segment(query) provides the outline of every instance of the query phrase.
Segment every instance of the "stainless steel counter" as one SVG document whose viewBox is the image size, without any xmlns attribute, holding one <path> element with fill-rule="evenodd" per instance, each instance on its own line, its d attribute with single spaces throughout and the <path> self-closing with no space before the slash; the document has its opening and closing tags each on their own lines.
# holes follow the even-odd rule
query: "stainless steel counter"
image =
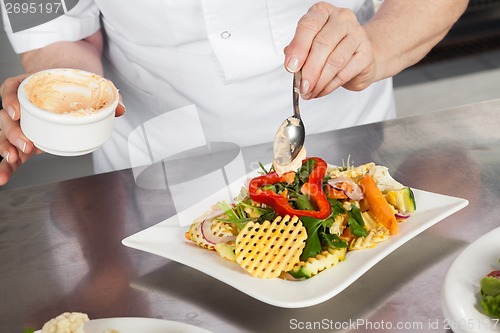
<svg viewBox="0 0 500 333">
<path fill-rule="evenodd" d="M 157 223 L 175 214 L 170 191 L 163 189 L 147 189 L 137 186 L 131 169 L 41 186 L 0 191 L 0 332 L 22 332 L 26 328 L 40 329 L 45 321 L 64 311 L 80 311 L 88 313 L 91 318 L 135 316 L 161 318 L 189 323 L 216 332 L 268 332 L 311 331 L 300 328 L 316 322 L 323 322 L 322 332 L 335 331 L 335 327 L 343 325 L 346 331 L 359 332 L 397 331 L 402 332 L 447 332 L 440 306 L 440 293 L 443 277 L 448 266 L 465 246 L 500 224 L 500 99 L 454 109 L 311 136 L 306 141 L 310 156 L 320 156 L 330 163 L 338 164 L 349 155 L 355 165 L 371 161 L 388 166 L 395 178 L 414 188 L 465 198 L 470 202 L 469 206 L 432 227 L 398 249 L 376 265 L 349 287 L 332 299 L 319 305 L 300 309 L 277 308 L 260 302 L 200 272 L 158 256 L 127 248 L 120 243 L 123 238 Z M 259 161 L 269 163 L 272 157 L 271 144 L 241 149 L 247 171 Z M 380 324 L 389 322 L 394 325 L 401 323 L 409 329 L 380 330 Z M 361 321 L 372 324 L 373 330 L 366 326 L 358 326 L 358 330 L 346 324 Z"/>
</svg>

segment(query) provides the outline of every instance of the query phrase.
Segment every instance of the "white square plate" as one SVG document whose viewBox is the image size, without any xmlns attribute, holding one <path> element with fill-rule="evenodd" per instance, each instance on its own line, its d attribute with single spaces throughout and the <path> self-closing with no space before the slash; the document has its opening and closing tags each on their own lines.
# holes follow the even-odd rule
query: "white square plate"
<svg viewBox="0 0 500 333">
<path fill-rule="evenodd" d="M 161 256 L 193 268 L 211 276 L 263 302 L 276 306 L 288 308 L 299 308 L 315 305 L 332 298 L 351 284 L 382 259 L 411 239 L 433 225 L 468 205 L 468 201 L 464 199 L 413 189 L 416 202 L 417 210 L 407 221 L 400 223 L 399 234 L 384 242 L 378 244 L 375 248 L 348 252 L 346 260 L 308 280 L 300 281 L 288 281 L 280 279 L 260 279 L 251 276 L 237 264 L 222 258 L 215 253 L 198 247 L 193 243 L 186 240 L 184 234 L 189 228 L 186 221 L 192 221 L 220 200 L 225 200 L 229 189 L 224 188 L 182 212 L 157 224 L 124 239 L 122 243 L 126 246 Z M 238 189 L 244 184 L 245 179 L 254 177 L 258 174 L 254 172 L 229 185 L 233 193 L 238 193 Z"/>
</svg>

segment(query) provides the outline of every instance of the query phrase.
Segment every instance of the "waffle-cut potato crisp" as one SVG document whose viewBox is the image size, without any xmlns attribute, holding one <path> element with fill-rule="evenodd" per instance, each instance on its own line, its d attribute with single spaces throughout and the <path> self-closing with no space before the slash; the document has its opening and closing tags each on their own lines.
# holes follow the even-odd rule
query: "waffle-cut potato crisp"
<svg viewBox="0 0 500 333">
<path fill-rule="evenodd" d="M 236 256 L 236 261 L 247 271 L 253 276 L 261 278 L 274 278 L 279 277 L 282 272 L 291 270 L 300 260 L 300 256 L 305 246 L 305 242 L 307 238 L 307 232 L 301 221 L 295 216 L 291 220 L 288 215 L 283 218 L 278 217 L 272 222 L 266 221 L 262 224 L 251 222 L 247 223 L 237 236 L 235 252 Z"/>
</svg>

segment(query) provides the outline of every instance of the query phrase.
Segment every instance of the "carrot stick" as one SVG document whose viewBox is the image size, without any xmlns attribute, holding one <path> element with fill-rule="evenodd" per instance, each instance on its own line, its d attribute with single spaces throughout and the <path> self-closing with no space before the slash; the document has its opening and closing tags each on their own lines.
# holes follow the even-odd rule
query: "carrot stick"
<svg viewBox="0 0 500 333">
<path fill-rule="evenodd" d="M 328 198 L 339 199 L 346 199 L 347 197 L 342 190 L 338 190 L 328 185 L 324 187 L 324 190 L 325 194 Z"/>
<path fill-rule="evenodd" d="M 398 224 L 392 209 L 373 179 L 370 175 L 365 175 L 360 180 L 359 184 L 362 188 L 364 192 L 364 197 L 368 204 L 372 213 L 376 220 L 384 225 L 389 231 L 392 236 L 398 233 Z"/>
</svg>

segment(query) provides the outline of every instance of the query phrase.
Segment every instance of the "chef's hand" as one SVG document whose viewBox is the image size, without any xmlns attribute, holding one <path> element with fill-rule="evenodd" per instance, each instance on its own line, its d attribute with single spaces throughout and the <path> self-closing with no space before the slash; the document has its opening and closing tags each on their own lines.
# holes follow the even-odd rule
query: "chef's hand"
<svg viewBox="0 0 500 333">
<path fill-rule="evenodd" d="M 20 127 L 20 105 L 17 96 L 17 91 L 21 81 L 29 75 L 27 73 L 6 79 L 0 87 L 0 92 L 2 103 L 2 108 L 0 111 L 0 155 L 3 159 L 0 162 L 0 186 L 6 184 L 20 165 L 27 161 L 32 155 L 42 153 L 40 149 L 36 148 L 32 142 L 24 135 Z M 115 112 L 116 117 L 124 114 L 125 108 L 120 97 L 120 101 Z"/>
<path fill-rule="evenodd" d="M 20 109 L 17 97 L 17 90 L 21 82 L 29 74 L 25 74 L 6 79 L 0 87 L 0 92 L 2 100 L 2 110 L 0 110 L 0 155 L 4 158 L 0 163 L 0 186 L 8 182 L 12 175 L 18 168 L 23 163 L 32 155 L 40 152 L 26 136 L 22 132 L 19 123 Z"/>
<path fill-rule="evenodd" d="M 327 3 L 320 2 L 312 6 L 304 16 L 299 20 L 294 37 L 290 43 L 285 49 L 285 66 L 288 71 L 295 72 L 302 68 L 301 94 L 304 99 L 309 99 L 324 96 L 341 86 L 350 90 L 359 91 L 369 86 L 374 81 L 376 70 L 373 46 L 364 29 L 360 24 L 352 10 L 344 8 L 339 8 Z"/>
</svg>

